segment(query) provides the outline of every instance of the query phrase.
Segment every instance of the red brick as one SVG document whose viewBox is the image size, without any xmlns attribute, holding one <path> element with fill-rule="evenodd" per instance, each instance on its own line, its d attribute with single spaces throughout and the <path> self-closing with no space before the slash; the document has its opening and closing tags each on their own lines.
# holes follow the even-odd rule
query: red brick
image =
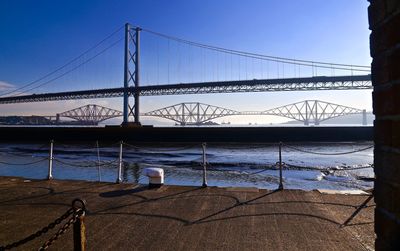
<svg viewBox="0 0 400 251">
<path fill-rule="evenodd" d="M 386 34 L 383 36 L 387 39 L 388 47 L 389 48 L 390 48 L 394 46 L 400 42 L 400 15 L 398 14 L 389 20 L 387 24 L 385 24 L 387 34 Z"/>
<path fill-rule="evenodd" d="M 373 111 L 375 115 L 380 116 L 400 115 L 400 83 L 396 83 L 398 84 L 393 84 L 392 86 L 388 86 L 388 88 L 383 88 L 378 90 L 376 88 L 373 93 Z"/>
<path fill-rule="evenodd" d="M 387 61 L 386 60 L 387 65 L 386 65 L 388 68 L 389 76 L 388 76 L 390 81 L 400 80 L 400 41 L 398 44 L 398 48 L 389 55 Z M 398 28 L 398 32 L 400 33 L 400 25 Z"/>
<path fill-rule="evenodd" d="M 380 116 L 385 116 L 393 114 L 394 112 L 392 90 L 388 88 L 387 88 L 377 91 L 373 91 L 373 96 L 372 94 L 373 102 L 373 112 L 377 117 Z"/>
<path fill-rule="evenodd" d="M 379 55 L 374 58 L 371 65 L 371 69 L 374 74 L 372 74 L 372 81 L 374 85 L 375 86 L 384 84 L 390 81 L 390 74 L 388 64 L 388 57 L 385 55 Z"/>
<path fill-rule="evenodd" d="M 375 250 L 390 250 L 390 248 L 387 243 L 383 240 L 380 239 L 382 238 L 377 238 L 375 241 Z"/>
<path fill-rule="evenodd" d="M 394 183 L 396 182 L 395 178 L 389 177 L 388 176 L 392 171 L 398 177 L 399 171 L 394 169 L 399 167 L 399 165 L 393 167 L 389 162 L 384 165 L 376 166 L 375 168 L 376 178 L 374 186 L 374 201 L 378 204 L 380 208 L 385 208 L 385 210 L 391 213 L 400 219 L 400 200 L 397 198 L 400 198 L 400 193 L 397 187 L 392 186 L 389 182 Z"/>
<path fill-rule="evenodd" d="M 375 58 L 378 54 L 382 53 L 385 49 L 387 49 L 386 39 L 384 39 L 382 34 L 384 34 L 384 27 L 381 27 L 378 29 L 379 28 L 372 30 L 370 37 L 370 53 L 371 57 Z"/>
<path fill-rule="evenodd" d="M 378 208 L 376 208 L 375 213 L 375 233 L 379 233 L 378 238 L 382 245 L 389 247 L 389 249 L 385 249 L 386 250 L 399 250 L 400 246 L 400 224 L 399 224 L 388 216 L 387 217 L 386 213 Z M 383 250 L 383 249 L 379 249 L 379 250 Z"/>
<path fill-rule="evenodd" d="M 392 147 L 393 147 L 400 150 L 400 121 L 398 120 L 392 122 L 392 129 L 391 133 L 392 137 Z M 397 105 L 399 105 L 400 100 L 397 100 Z"/>
<path fill-rule="evenodd" d="M 374 123 L 374 141 L 376 145 L 392 146 L 392 138 L 390 133 L 393 129 L 393 121 L 389 120 L 375 120 Z"/>
<path fill-rule="evenodd" d="M 400 11 L 400 1 L 398 0 L 385 0 L 385 15 L 388 16 L 397 11 Z M 382 1 L 377 1 L 380 2 L 384 2 Z M 375 0 L 374 2 L 376 2 Z"/>
<path fill-rule="evenodd" d="M 374 122 L 374 141 L 377 146 L 386 146 L 398 149 L 400 150 L 400 121 L 396 120 L 397 121 L 389 120 L 382 120 L 378 118 Z"/>
<path fill-rule="evenodd" d="M 386 21 L 386 19 L 384 25 L 377 27 L 373 29 L 370 37 L 370 48 L 371 56 L 374 58 L 379 54 L 390 49 L 400 42 L 400 34 L 399 30 L 400 24 L 400 15 L 395 15 L 395 16 Z"/>
<path fill-rule="evenodd" d="M 384 18 L 385 18 L 386 10 L 385 2 L 383 1 L 371 1 L 371 3 L 369 7 L 368 8 L 368 12 L 370 29 L 372 29 L 381 23 Z"/>
<path fill-rule="evenodd" d="M 384 53 L 375 56 L 373 60 L 371 65 L 373 74 L 372 76 L 372 80 L 375 86 L 384 84 L 398 80 L 400 80 L 400 42 L 398 48 L 390 53 Z"/>
</svg>

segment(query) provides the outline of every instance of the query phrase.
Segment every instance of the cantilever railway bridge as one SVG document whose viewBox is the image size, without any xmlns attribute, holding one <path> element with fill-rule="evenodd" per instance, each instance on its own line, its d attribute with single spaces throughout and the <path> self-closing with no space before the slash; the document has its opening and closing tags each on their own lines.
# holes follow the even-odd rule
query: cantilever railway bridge
<svg viewBox="0 0 400 251">
<path fill-rule="evenodd" d="M 211 120 L 227 116 L 244 115 L 257 115 L 261 116 L 266 115 L 279 116 L 302 122 L 306 125 L 313 124 L 317 125 L 324 121 L 337 117 L 353 114 L 362 114 L 362 124 L 366 126 L 366 110 L 335 104 L 317 100 L 307 100 L 262 111 L 237 111 L 221 107 L 195 102 L 182 103 L 143 113 L 140 116 L 149 116 L 158 117 L 171 120 L 177 122 L 181 125 L 201 125 Z M 57 121 L 62 117 L 66 117 L 85 122 L 95 124 L 113 118 L 124 115 L 121 111 L 116 110 L 97 105 L 91 104 L 57 114 Z"/>
</svg>

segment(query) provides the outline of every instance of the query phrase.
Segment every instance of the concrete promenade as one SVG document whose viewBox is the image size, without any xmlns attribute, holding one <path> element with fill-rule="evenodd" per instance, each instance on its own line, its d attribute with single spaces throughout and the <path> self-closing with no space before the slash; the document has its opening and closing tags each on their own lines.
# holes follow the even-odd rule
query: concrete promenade
<svg viewBox="0 0 400 251">
<path fill-rule="evenodd" d="M 88 213 L 85 219 L 87 231 L 87 250 L 319 250 L 370 250 L 374 248 L 374 204 L 373 199 L 345 227 L 340 227 L 352 214 L 360 204 L 367 199 L 369 195 L 354 195 L 322 194 L 317 191 L 306 191 L 294 190 L 272 191 L 247 188 L 208 188 L 169 186 L 151 190 L 132 184 L 118 184 L 80 181 L 59 181 L 25 180 L 21 178 L 0 177 L 0 246 L 22 239 L 50 223 L 63 214 L 70 206 L 72 200 L 77 197 L 87 200 Z M 48 250 L 72 250 L 72 228 L 51 246 Z M 57 227 L 42 236 L 21 246 L 15 250 L 35 250 L 53 235 Z"/>
</svg>

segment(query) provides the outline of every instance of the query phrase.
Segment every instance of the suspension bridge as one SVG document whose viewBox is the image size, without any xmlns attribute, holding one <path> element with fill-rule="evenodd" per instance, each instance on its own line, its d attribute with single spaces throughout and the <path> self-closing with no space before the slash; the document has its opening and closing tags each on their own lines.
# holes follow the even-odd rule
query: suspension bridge
<svg viewBox="0 0 400 251">
<path fill-rule="evenodd" d="M 140 116 L 156 116 L 173 120 L 181 124 L 197 124 L 205 122 L 217 117 L 236 115 L 277 115 L 301 121 L 307 124 L 311 123 L 318 124 L 323 121 L 335 117 L 355 113 L 362 113 L 362 110 L 318 101 L 308 101 L 297 103 L 260 112 L 240 112 L 199 103 L 185 103 L 145 113 L 140 112 L 140 96 L 184 95 L 193 94 L 260 92 L 332 90 L 360 90 L 372 88 L 370 70 L 369 66 L 342 64 L 302 60 L 271 56 L 223 48 L 195 42 L 174 37 L 127 24 L 125 25 L 79 56 L 53 71 L 34 81 L 8 92 L 2 93 L 0 99 L 0 104 L 9 104 L 82 99 L 91 99 L 123 97 L 123 112 L 100 107 L 94 107 L 78 108 L 58 115 L 76 119 L 91 120 L 98 122 L 114 117 L 123 116 L 123 125 L 133 124 L 140 125 Z M 57 85 L 56 82 L 92 61 L 124 40 L 123 81 L 123 86 L 108 88 L 93 88 L 89 90 L 73 90 L 53 92 L 46 92 L 31 94 L 33 90 L 39 90 L 50 84 Z M 150 81 L 145 85 L 141 85 L 141 48 L 140 37 L 142 32 L 149 35 L 168 41 L 168 56 L 173 55 L 170 43 L 178 44 L 176 52 L 187 51 L 190 47 L 201 52 L 189 52 L 186 61 L 179 54 L 176 71 L 170 70 L 173 61 L 168 58 L 167 71 L 168 84 L 155 84 Z M 180 69 L 184 66 L 190 66 L 194 69 L 200 69 L 201 73 L 200 81 L 181 81 L 177 76 L 183 75 Z M 102 48 L 103 44 L 124 29 L 124 36 Z M 270 64 L 276 64 L 277 76 L 272 76 Z M 156 66 L 167 60 L 157 55 Z M 185 77 L 197 75 L 189 70 Z M 305 71 L 311 71 L 311 76 L 303 76 Z M 150 74 L 159 76 L 161 71 L 157 66 L 157 73 Z M 201 64 L 192 63 L 197 59 L 201 59 Z M 293 70 L 292 77 L 287 77 L 290 70 Z M 202 110 L 194 114 L 193 109 Z M 320 74 L 330 72 L 330 76 Z M 254 74 L 248 74 L 250 68 Z M 93 56 L 87 55 L 93 51 Z M 175 83 L 169 83 L 172 78 Z M 160 47 L 157 41 L 157 49 Z M 96 86 L 101 85 L 96 82 Z"/>
<path fill-rule="evenodd" d="M 190 102 L 182 103 L 143 113 L 139 114 L 142 116 L 149 116 L 162 118 L 174 121 L 182 125 L 201 125 L 214 119 L 230 116 L 237 116 L 256 115 L 261 116 L 265 115 L 285 117 L 294 120 L 302 122 L 306 125 L 313 124 L 318 125 L 322 122 L 334 118 L 354 114 L 362 114 L 362 124 L 367 126 L 366 110 L 331 103 L 318 100 L 307 100 L 262 111 L 237 111 L 230 109 L 197 102 Z M 93 104 L 90 104 L 60 113 L 56 114 L 56 122 L 60 121 L 61 116 L 84 122 L 86 124 L 97 124 L 108 119 L 119 117 L 124 114 L 120 111 Z"/>
</svg>

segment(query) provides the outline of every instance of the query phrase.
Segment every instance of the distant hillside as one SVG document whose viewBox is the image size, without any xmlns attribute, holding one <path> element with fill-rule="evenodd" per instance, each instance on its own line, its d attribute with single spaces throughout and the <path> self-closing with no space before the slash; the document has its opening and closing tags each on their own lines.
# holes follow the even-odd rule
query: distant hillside
<svg viewBox="0 0 400 251">
<path fill-rule="evenodd" d="M 351 114 L 353 115 L 348 115 L 335 118 L 331 119 L 321 122 L 321 124 L 351 124 L 358 125 L 356 124 L 362 125 L 362 115 L 360 114 Z M 367 123 L 368 125 L 372 125 L 375 118 L 375 116 L 371 113 L 367 113 Z M 302 122 L 296 121 L 289 121 L 281 124 L 303 124 Z"/>
</svg>

